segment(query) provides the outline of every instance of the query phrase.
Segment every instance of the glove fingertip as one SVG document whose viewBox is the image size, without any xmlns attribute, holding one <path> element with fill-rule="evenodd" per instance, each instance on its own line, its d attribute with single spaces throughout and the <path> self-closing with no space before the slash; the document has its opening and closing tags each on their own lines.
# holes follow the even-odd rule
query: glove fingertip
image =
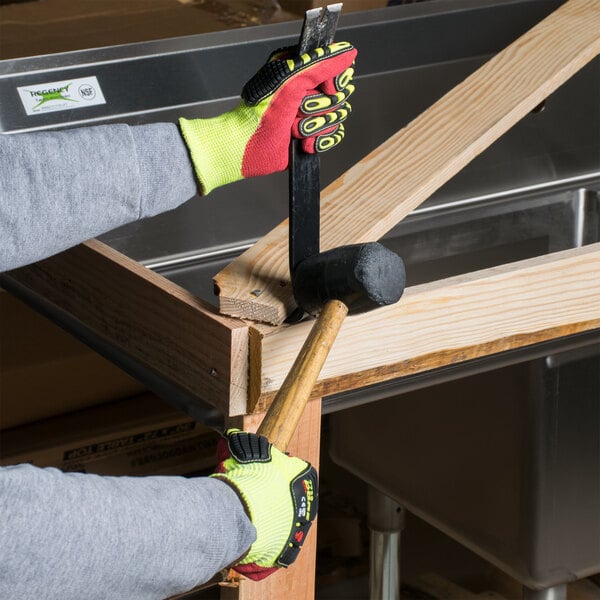
<svg viewBox="0 0 600 600">
<path fill-rule="evenodd" d="M 221 463 L 230 457 L 230 454 L 227 439 L 222 438 L 217 441 L 216 453 L 217 461 Z"/>
<path fill-rule="evenodd" d="M 245 577 L 254 581 L 261 581 L 278 570 L 278 567 L 262 567 L 254 563 L 248 563 L 234 566 L 235 571 L 241 574 Z"/>
<path fill-rule="evenodd" d="M 316 153 L 315 144 L 315 136 L 307 138 L 305 137 L 301 137 L 301 143 L 302 149 L 305 153 L 314 154 Z"/>
<path fill-rule="evenodd" d="M 224 461 L 222 461 L 218 463 L 216 467 L 215 466 L 214 474 L 226 474 L 227 470 L 225 466 Z"/>
</svg>

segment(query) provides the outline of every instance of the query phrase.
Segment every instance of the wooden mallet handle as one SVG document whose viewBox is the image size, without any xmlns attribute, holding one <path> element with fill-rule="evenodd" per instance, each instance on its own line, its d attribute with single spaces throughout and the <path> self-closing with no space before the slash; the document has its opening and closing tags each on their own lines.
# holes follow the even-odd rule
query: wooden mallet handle
<svg viewBox="0 0 600 600">
<path fill-rule="evenodd" d="M 344 320 L 348 312 L 347 305 L 338 300 L 331 300 L 326 303 L 303 345 L 296 359 L 258 429 L 257 434 L 266 436 L 278 449 L 285 451 L 298 424 L 322 368 Z"/>
</svg>

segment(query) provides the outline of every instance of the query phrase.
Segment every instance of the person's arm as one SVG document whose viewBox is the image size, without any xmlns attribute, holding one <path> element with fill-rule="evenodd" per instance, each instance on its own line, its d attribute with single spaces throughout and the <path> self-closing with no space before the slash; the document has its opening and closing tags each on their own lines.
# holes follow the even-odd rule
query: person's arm
<svg viewBox="0 0 600 600">
<path fill-rule="evenodd" d="M 45 132 L 9 135 L 0 135 L 0 272 L 39 260 L 127 223 L 173 209 L 191 198 L 196 192 L 197 187 L 188 151 L 175 124 L 162 123 L 141 126 L 111 125 L 82 128 L 59 132 Z"/>
<path fill-rule="evenodd" d="M 89 474 L 65 473 L 53 468 L 42 469 L 27 465 L 0 468 L 0 598 L 27 600 L 34 598 L 49 600 L 104 600 L 108 598 L 134 600 L 160 599 L 192 589 L 241 557 L 256 539 L 256 532 L 236 492 L 226 483 L 213 478 L 153 477 L 102 477 Z"/>
<path fill-rule="evenodd" d="M 211 478 L 186 478 L 173 476 L 139 477 L 106 477 L 90 474 L 64 473 L 54 468 L 41 469 L 28 464 L 0 468 L 0 599 L 103 600 L 109 599 L 158 600 L 189 590 L 210 579 L 219 570 L 231 566 L 250 579 L 260 580 L 295 561 L 318 510 L 318 479 L 315 469 L 301 459 L 288 456 L 273 447 L 265 437 L 230 429 L 218 445 L 219 466 Z"/>
<path fill-rule="evenodd" d="M 339 42 L 292 59 L 283 51 L 273 53 L 266 65 L 245 85 L 239 106 L 217 117 L 208 119 L 180 120 L 180 128 L 169 123 L 134 126 L 108 125 L 62 131 L 0 135 L 0 272 L 35 262 L 122 225 L 173 209 L 191 198 L 199 187 L 204 196 L 217 187 L 242 179 L 273 173 L 287 168 L 291 136 L 301 139 L 305 152 L 321 152 L 333 147 L 344 138 L 343 122 L 351 110 L 348 99 L 354 89 L 351 81 L 356 50 L 347 42 Z"/>
</svg>

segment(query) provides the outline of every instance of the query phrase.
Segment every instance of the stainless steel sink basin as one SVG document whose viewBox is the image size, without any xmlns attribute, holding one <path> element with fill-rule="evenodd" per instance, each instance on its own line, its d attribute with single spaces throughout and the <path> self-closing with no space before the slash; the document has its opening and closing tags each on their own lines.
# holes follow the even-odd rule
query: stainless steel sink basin
<svg viewBox="0 0 600 600">
<path fill-rule="evenodd" d="M 576 350 L 478 374 L 331 414 L 331 455 L 335 461 L 531 588 L 546 588 L 600 572 L 600 336 Z"/>
<path fill-rule="evenodd" d="M 600 331 L 569 339 L 569 346 L 526 349 L 523 354 L 506 353 L 456 367 L 324 399 L 325 411 L 331 413 L 331 457 L 339 464 L 531 588 L 544 589 L 600 572 Z M 406 257 L 408 277 L 414 284 L 600 240 L 600 206 L 598 181 L 588 181 L 589 187 L 547 190 L 541 189 L 486 199 L 484 205 L 475 200 L 448 209 L 424 210 L 396 229 L 386 243 Z"/>
</svg>

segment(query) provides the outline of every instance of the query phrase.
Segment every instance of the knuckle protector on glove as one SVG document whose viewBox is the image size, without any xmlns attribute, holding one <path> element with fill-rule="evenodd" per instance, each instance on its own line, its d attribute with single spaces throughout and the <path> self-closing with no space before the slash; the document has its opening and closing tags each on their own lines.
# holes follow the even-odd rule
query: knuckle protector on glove
<svg viewBox="0 0 600 600">
<path fill-rule="evenodd" d="M 338 109 L 325 114 L 312 117 L 308 117 L 300 120 L 298 124 L 298 134 L 303 137 L 307 137 L 313 135 L 323 132 L 346 120 L 351 112 L 351 105 L 348 102 Z"/>
<path fill-rule="evenodd" d="M 343 139 L 345 135 L 345 130 L 342 124 L 339 124 L 324 131 L 319 134 L 308 137 L 301 137 L 302 150 L 307 153 L 314 153 L 327 151 L 339 144 Z"/>
<path fill-rule="evenodd" d="M 343 137 L 338 135 L 328 135 L 326 136 L 320 136 L 316 141 L 314 147 L 314 151 L 318 153 L 325 152 L 338 145 L 342 141 Z"/>
<path fill-rule="evenodd" d="M 329 150 L 339 144 L 343 139 L 345 135 L 345 131 L 344 127 L 341 123 L 339 127 L 330 132 L 327 132 L 322 135 L 317 136 L 314 146 L 314 152 L 320 153 Z"/>
<path fill-rule="evenodd" d="M 271 461 L 271 445 L 266 437 L 251 433 L 240 431 L 235 431 L 227 434 L 227 442 L 231 456 L 239 463 L 244 464 L 255 462 L 267 462 Z"/>
<path fill-rule="evenodd" d="M 355 89 L 354 85 L 351 85 L 346 88 L 331 95 L 318 93 L 307 95 L 303 100 L 301 104 L 299 114 L 310 115 L 327 112 L 338 108 L 344 105 Z"/>
<path fill-rule="evenodd" d="M 340 91 L 348 87 L 353 78 L 354 74 L 354 67 L 350 67 L 344 71 L 337 76 L 334 81 L 335 86 L 338 91 Z"/>
<path fill-rule="evenodd" d="M 278 565 L 285 567 L 289 566 L 296 560 L 313 521 L 318 513 L 318 476 L 316 471 L 310 464 L 306 470 L 299 474 L 290 484 L 294 506 L 294 523 L 284 549 L 276 561 Z"/>
<path fill-rule="evenodd" d="M 331 96 L 343 91 L 349 95 L 354 91 L 354 84 L 352 83 L 354 74 L 354 68 L 349 69 L 331 79 L 323 81 L 319 86 L 321 93 Z"/>
</svg>

